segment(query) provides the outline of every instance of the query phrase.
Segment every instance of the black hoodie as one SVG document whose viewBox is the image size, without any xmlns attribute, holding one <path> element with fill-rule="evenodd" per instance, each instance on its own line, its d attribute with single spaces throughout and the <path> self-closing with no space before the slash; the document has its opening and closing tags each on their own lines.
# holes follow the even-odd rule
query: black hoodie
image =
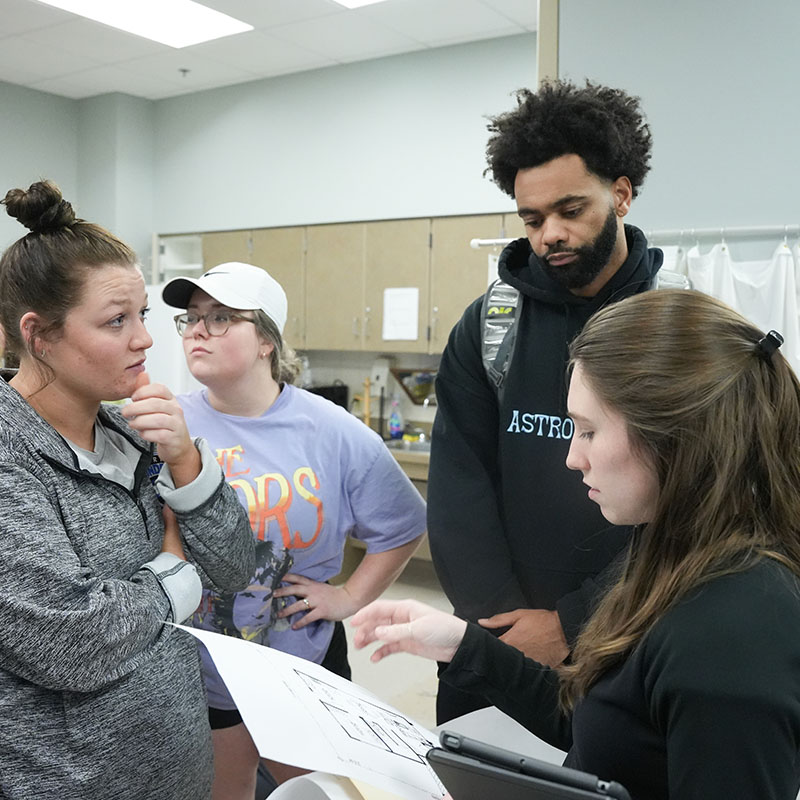
<svg viewBox="0 0 800 800">
<path fill-rule="evenodd" d="M 517 341 L 500 408 L 496 391 L 486 378 L 481 355 L 482 338 L 481 297 L 469 306 L 453 330 L 442 357 L 436 385 L 438 407 L 433 429 L 428 494 L 428 526 L 431 549 L 438 577 L 457 614 L 471 620 L 521 608 L 557 609 L 570 642 L 587 616 L 597 590 L 592 580 L 611 562 L 626 542 L 630 529 L 610 525 L 587 495 L 580 473 L 568 470 L 565 464 L 573 428 L 566 411 L 568 345 L 594 312 L 608 303 L 650 288 L 663 260 L 661 250 L 648 248 L 644 234 L 635 227 L 625 226 L 629 257 L 595 298 L 578 297 L 548 277 L 526 239 L 515 240 L 501 252 L 499 276 L 522 293 L 523 301 L 517 320 Z"/>
</svg>

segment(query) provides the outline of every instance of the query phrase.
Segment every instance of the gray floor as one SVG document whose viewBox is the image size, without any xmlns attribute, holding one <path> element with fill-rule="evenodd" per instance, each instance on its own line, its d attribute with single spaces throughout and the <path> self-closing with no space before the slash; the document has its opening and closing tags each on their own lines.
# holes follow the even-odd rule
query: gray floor
<svg viewBox="0 0 800 800">
<path fill-rule="evenodd" d="M 352 645 L 352 633 L 349 623 L 345 621 L 349 647 L 349 657 L 354 681 L 420 724 L 430 729 L 435 728 L 436 663 L 422 658 L 405 654 L 395 654 L 376 664 L 370 662 L 369 657 L 375 645 L 357 651 Z M 430 562 L 420 559 L 412 559 L 398 580 L 384 593 L 383 598 L 394 599 L 413 598 L 451 613 L 452 607 L 442 591 Z"/>
</svg>

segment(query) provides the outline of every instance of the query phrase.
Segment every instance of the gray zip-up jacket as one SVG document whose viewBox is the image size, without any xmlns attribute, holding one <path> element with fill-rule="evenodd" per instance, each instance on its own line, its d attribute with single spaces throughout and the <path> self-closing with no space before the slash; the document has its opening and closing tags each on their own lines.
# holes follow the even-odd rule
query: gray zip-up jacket
<svg viewBox="0 0 800 800">
<path fill-rule="evenodd" d="M 199 800 L 210 796 L 212 760 L 206 703 L 195 642 L 191 636 L 164 623 L 172 620 L 169 600 L 153 570 L 141 567 L 160 554 L 163 535 L 162 509 L 146 473 L 151 460 L 150 446 L 131 430 L 116 408 L 104 406 L 99 413 L 102 424 L 125 435 L 142 453 L 132 490 L 79 469 L 74 453 L 60 435 L 33 410 L 5 380 L 0 380 L 0 798 L 53 798 L 64 800 Z M 198 508 L 175 507 L 188 560 L 194 564 L 205 586 L 231 592 L 244 588 L 254 569 L 252 534 L 246 514 L 220 472 L 217 488 Z"/>
</svg>

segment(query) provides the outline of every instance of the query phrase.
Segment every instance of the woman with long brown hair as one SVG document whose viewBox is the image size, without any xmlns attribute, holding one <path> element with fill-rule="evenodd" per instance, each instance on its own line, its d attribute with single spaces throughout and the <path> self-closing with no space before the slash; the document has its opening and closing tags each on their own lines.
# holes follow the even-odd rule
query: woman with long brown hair
<svg viewBox="0 0 800 800">
<path fill-rule="evenodd" d="M 780 351 L 780 334 L 765 334 L 720 302 L 693 291 L 647 292 L 604 309 L 591 320 L 571 345 L 571 378 L 568 406 L 576 428 L 566 464 L 581 473 L 589 494 L 610 522 L 637 526 L 624 565 L 583 630 L 568 663 L 555 671 L 533 662 L 478 627 L 412 602 L 372 605 L 355 616 L 357 646 L 383 641 L 372 660 L 403 650 L 450 662 L 441 677 L 459 688 L 479 693 L 543 738 L 569 752 L 566 764 L 624 783 L 634 798 L 684 800 L 731 797 L 794 800 L 800 781 L 800 638 L 794 634 L 800 623 L 800 384 Z"/>
</svg>

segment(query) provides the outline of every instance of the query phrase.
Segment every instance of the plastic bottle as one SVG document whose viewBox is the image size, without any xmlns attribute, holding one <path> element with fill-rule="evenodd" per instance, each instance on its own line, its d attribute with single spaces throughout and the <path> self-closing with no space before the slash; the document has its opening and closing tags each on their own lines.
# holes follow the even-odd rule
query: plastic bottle
<svg viewBox="0 0 800 800">
<path fill-rule="evenodd" d="M 402 416 L 399 405 L 399 400 L 395 397 L 392 401 L 390 414 L 388 422 L 389 434 L 391 439 L 398 439 L 402 438 L 404 429 Z"/>
</svg>

